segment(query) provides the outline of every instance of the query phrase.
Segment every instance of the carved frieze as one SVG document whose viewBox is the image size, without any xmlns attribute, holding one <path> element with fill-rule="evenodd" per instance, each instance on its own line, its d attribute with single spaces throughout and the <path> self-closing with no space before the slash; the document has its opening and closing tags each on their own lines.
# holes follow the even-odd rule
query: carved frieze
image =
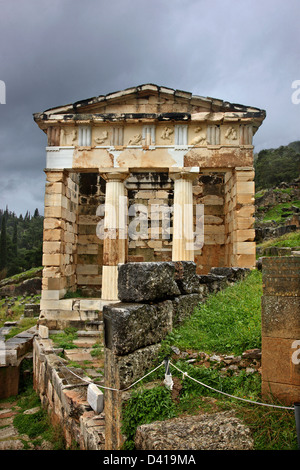
<svg viewBox="0 0 300 470">
<path fill-rule="evenodd" d="M 171 128 L 167 126 L 167 127 L 164 128 L 162 134 L 161 133 L 161 138 L 162 140 L 171 142 L 172 138 L 172 136 L 174 133 L 174 129 Z"/>
<path fill-rule="evenodd" d="M 99 137 L 95 137 L 94 140 L 97 145 L 103 145 L 108 139 L 108 131 L 104 130 L 106 131 L 102 131 L 101 135 Z"/>
<path fill-rule="evenodd" d="M 197 134 L 191 141 L 191 145 L 205 145 L 206 143 L 206 135 L 202 133 L 201 135 L 200 133 L 202 130 L 202 126 L 201 128 L 200 126 L 195 129 L 195 133 Z"/>
<path fill-rule="evenodd" d="M 135 134 L 130 140 L 129 138 L 128 145 L 141 145 L 142 141 L 142 134 Z"/>
<path fill-rule="evenodd" d="M 237 140 L 237 132 L 235 128 L 231 127 L 229 127 L 226 132 L 225 135 L 225 137 L 228 141 Z"/>
<path fill-rule="evenodd" d="M 61 130 L 61 134 L 60 145 L 65 146 L 74 146 L 76 142 L 77 138 L 77 132 L 76 128 L 67 126 L 69 127 L 62 127 Z"/>
</svg>

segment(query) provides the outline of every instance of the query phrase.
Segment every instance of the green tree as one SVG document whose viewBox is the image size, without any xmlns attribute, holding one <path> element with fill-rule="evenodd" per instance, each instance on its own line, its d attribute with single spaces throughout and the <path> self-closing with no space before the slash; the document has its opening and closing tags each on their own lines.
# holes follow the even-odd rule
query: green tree
<svg viewBox="0 0 300 470">
<path fill-rule="evenodd" d="M 2 270 L 6 268 L 7 264 L 7 242 L 6 223 L 6 216 L 5 213 L 2 217 L 1 226 L 0 245 L 0 270 Z"/>
<path fill-rule="evenodd" d="M 15 221 L 13 235 L 13 246 L 16 256 L 18 253 L 18 228 L 17 221 Z"/>
<path fill-rule="evenodd" d="M 256 189 L 258 190 L 277 186 L 280 182 L 285 182 L 289 183 L 299 176 L 300 166 L 300 142 L 296 141 L 286 146 L 281 146 L 275 149 L 265 149 L 260 151 L 256 157 L 254 163 L 256 176 L 255 177 Z"/>
</svg>

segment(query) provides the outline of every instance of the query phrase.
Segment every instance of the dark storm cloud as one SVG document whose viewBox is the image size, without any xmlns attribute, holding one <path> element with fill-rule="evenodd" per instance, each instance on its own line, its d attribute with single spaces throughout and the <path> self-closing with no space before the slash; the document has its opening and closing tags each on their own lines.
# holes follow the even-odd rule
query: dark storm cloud
<svg viewBox="0 0 300 470">
<path fill-rule="evenodd" d="M 299 122 L 300 106 L 292 103 L 292 82 L 300 78 L 298 21 L 300 6 L 298 0 L 213 0 L 85 0 L 46 0 L 0 0 L 0 79 L 6 83 L 6 104 L 0 106 L 0 208 L 7 206 L 18 213 L 36 209 L 43 210 L 44 174 L 46 137 L 34 122 L 32 114 L 52 107 L 150 82 L 199 94 L 267 109 L 267 118 L 255 137 L 256 150 L 283 145 L 299 138 Z"/>
</svg>

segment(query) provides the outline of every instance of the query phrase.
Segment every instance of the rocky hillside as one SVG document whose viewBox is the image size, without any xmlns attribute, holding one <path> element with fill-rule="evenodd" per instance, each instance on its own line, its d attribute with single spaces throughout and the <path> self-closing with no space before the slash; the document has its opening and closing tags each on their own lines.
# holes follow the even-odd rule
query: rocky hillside
<svg viewBox="0 0 300 470">
<path fill-rule="evenodd" d="M 255 203 L 256 209 L 255 216 L 256 242 L 260 243 L 265 240 L 281 236 L 288 233 L 296 231 L 300 229 L 300 177 L 289 183 L 282 182 L 275 187 L 261 190 L 255 194 Z"/>
</svg>

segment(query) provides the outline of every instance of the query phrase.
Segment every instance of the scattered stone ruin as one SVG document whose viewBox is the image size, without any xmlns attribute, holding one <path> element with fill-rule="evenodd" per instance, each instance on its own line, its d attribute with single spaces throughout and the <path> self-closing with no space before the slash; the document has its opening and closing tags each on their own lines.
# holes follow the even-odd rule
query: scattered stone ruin
<svg viewBox="0 0 300 470">
<path fill-rule="evenodd" d="M 216 99 L 192 95 L 191 93 L 150 84 L 140 86 L 58 107 L 34 114 L 34 120 L 47 135 L 46 191 L 45 195 L 42 293 L 40 323 L 52 329 L 63 328 L 69 324 L 98 320 L 98 312 L 109 302 L 118 300 L 117 289 L 118 264 L 129 262 L 195 261 L 198 274 L 207 274 L 212 267 L 255 267 L 254 192 L 253 149 L 252 139 L 265 117 L 265 111 Z M 85 296 L 98 299 L 97 308 L 84 308 L 65 297 L 79 290 Z"/>
<path fill-rule="evenodd" d="M 48 411 L 54 423 L 58 423 L 63 430 L 68 446 L 73 441 L 77 442 L 81 449 L 94 450 L 119 450 L 126 439 L 121 431 L 122 419 L 122 406 L 130 396 L 130 390 L 120 391 L 130 387 L 147 372 L 152 369 L 157 360 L 161 342 L 170 331 L 192 313 L 196 305 L 205 301 L 209 293 L 216 292 L 237 281 L 243 279 L 249 270 L 244 268 L 216 268 L 206 275 L 197 275 L 195 262 L 187 262 L 130 263 L 119 265 L 118 289 L 120 302 L 104 306 L 104 351 L 105 355 L 104 378 L 104 409 L 92 408 L 87 396 L 90 378 L 79 368 L 75 369 L 64 360 L 58 356 L 59 352 L 53 345 L 52 340 L 42 333 L 47 327 L 39 325 L 39 335 L 34 340 L 34 386 L 40 397 L 43 405 Z M 213 415 L 213 420 L 207 415 L 195 428 L 194 438 L 198 438 L 197 448 L 218 449 L 227 448 L 239 450 L 252 448 L 253 443 L 248 430 L 235 416 Z M 150 444 L 141 437 L 144 431 L 140 428 L 137 443 L 137 448 L 143 449 Z M 184 420 L 173 426 L 173 432 L 184 425 Z M 189 445 L 192 436 L 188 436 L 180 445 Z M 208 436 L 207 430 L 214 421 L 213 430 Z M 217 423 L 221 425 L 221 432 L 215 433 Z M 178 442 L 174 437 L 174 446 L 179 446 Z M 102 394 L 101 385 L 98 394 Z M 164 436 L 159 436 L 162 443 Z"/>
</svg>

